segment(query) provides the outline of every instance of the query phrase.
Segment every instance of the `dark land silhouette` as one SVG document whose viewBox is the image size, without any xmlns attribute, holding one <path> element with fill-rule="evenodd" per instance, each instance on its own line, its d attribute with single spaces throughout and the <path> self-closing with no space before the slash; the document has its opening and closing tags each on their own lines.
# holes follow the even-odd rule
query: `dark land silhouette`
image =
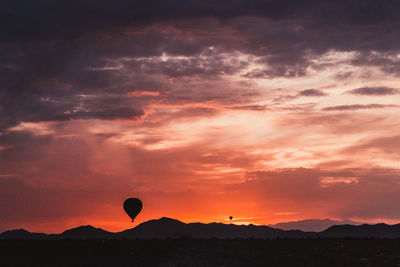
<svg viewBox="0 0 400 267">
<path fill-rule="evenodd" d="M 308 219 L 297 221 L 282 222 L 274 224 L 267 225 L 267 226 L 284 230 L 294 230 L 309 231 L 320 232 L 334 225 L 341 225 L 348 224 L 355 225 L 359 225 L 363 224 L 360 222 L 349 220 L 341 220 L 343 221 L 336 220 L 332 220 L 327 218 L 325 219 Z"/>
<path fill-rule="evenodd" d="M 185 223 L 169 218 L 162 218 L 145 222 L 133 228 L 121 232 L 113 233 L 89 225 L 76 227 L 57 234 L 31 233 L 22 229 L 3 232 L 0 236 L 0 266 L 400 266 L 400 225 L 377 224 L 373 225 L 337 225 L 320 232 L 286 231 L 265 226 L 224 224 L 218 223 Z"/>
<path fill-rule="evenodd" d="M 383 224 L 383 223 L 371 225 L 367 224 L 357 225 L 334 225 L 323 231 L 319 232 L 308 232 L 297 230 L 284 230 L 273 228 L 268 226 L 248 225 L 241 225 L 217 223 L 186 223 L 173 219 L 164 217 L 157 220 L 151 220 L 140 224 L 134 228 L 115 233 L 91 226 L 81 226 L 67 230 L 59 234 L 32 233 L 22 229 L 7 231 L 0 234 L 0 239 L 31 239 L 35 240 L 78 239 L 171 239 L 183 238 L 204 239 L 216 238 L 225 239 L 281 239 L 285 238 L 289 239 L 322 238 L 376 238 L 395 239 L 400 238 L 400 224 L 392 225 Z"/>
<path fill-rule="evenodd" d="M 59 240 L 0 240 L 0 266 L 39 266 L 43 267 L 52 266 L 62 267 L 79 266 L 110 266 L 114 267 L 135 266 L 158 266 L 162 267 L 171 266 L 205 266 L 209 267 L 226 266 L 232 267 L 241 266 L 324 266 L 352 267 L 365 266 L 400 266 L 400 240 L 392 239 L 274 239 L 182 239 L 143 239 L 139 240 L 115 239 Z"/>
</svg>

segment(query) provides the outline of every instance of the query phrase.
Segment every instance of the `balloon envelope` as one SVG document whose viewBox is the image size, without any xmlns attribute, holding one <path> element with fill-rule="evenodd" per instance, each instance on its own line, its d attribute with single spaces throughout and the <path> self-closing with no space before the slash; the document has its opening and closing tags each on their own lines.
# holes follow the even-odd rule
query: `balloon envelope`
<svg viewBox="0 0 400 267">
<path fill-rule="evenodd" d="M 125 211 L 132 220 L 132 222 L 133 222 L 135 218 L 139 213 L 142 209 L 142 203 L 140 199 L 134 198 L 129 198 L 125 200 L 123 204 L 123 207 Z"/>
</svg>

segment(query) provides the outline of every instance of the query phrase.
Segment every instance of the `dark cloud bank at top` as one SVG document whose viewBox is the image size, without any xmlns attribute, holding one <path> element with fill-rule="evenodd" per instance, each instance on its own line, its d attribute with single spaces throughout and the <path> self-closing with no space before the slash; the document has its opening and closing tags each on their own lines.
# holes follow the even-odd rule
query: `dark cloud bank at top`
<svg viewBox="0 0 400 267">
<path fill-rule="evenodd" d="M 56 2 L 50 0 L 28 1 L 21 0 L 13 1 L 4 1 L 1 10 L 1 20 L 2 40 L 8 41 L 49 39 L 54 38 L 73 38 L 83 33 L 107 30 L 113 32 L 118 31 L 121 27 L 140 26 L 162 21 L 173 21 L 197 18 L 212 17 L 223 20 L 244 16 L 263 17 L 274 21 L 285 20 L 294 21 L 300 26 L 306 26 L 310 29 L 318 30 L 331 29 L 327 33 L 335 34 L 342 27 L 366 27 L 381 25 L 386 26 L 389 31 L 398 21 L 399 2 L 395 1 L 360 0 L 352 1 L 284 0 L 279 1 L 273 0 L 251 1 L 238 0 L 224 1 L 187 1 L 183 0 L 167 1 L 158 0 L 142 1 L 129 1 L 125 0 L 111 1 L 102 0 L 98 1 L 61 0 Z M 342 28 L 343 34 L 348 34 L 353 30 L 348 28 L 346 33 Z"/>
<path fill-rule="evenodd" d="M 3 1 L 0 10 L 0 69 L 1 73 L 0 110 L 0 129 L 4 130 L 23 121 L 60 121 L 72 119 L 100 119 L 137 118 L 143 115 L 143 107 L 157 96 L 126 98 L 127 92 L 144 90 L 164 93 L 169 90 L 169 78 L 201 76 L 210 80 L 226 73 L 234 73 L 245 67 L 245 63 L 226 63 L 220 53 L 230 53 L 235 51 L 258 56 L 260 63 L 268 67 L 243 75 L 248 78 L 298 77 L 305 74 L 308 67 L 316 64 L 310 61 L 329 51 L 356 51 L 358 56 L 350 63 L 357 65 L 376 65 L 385 71 L 397 74 L 400 64 L 397 54 L 400 40 L 398 35 L 400 3 L 396 1 L 328 1 L 304 0 L 266 1 L 163 1 L 159 0 L 143 1 L 66 1 L 19 1 Z M 169 59 L 163 62 L 153 58 L 164 54 L 176 56 L 180 55 L 193 57 L 189 60 Z M 303 96 L 323 96 L 316 91 L 302 91 Z M 178 100 L 176 95 L 172 94 L 165 100 L 170 103 Z M 355 94 L 370 94 L 364 90 Z M 200 60 L 199 55 L 206 56 L 206 60 Z M 198 101 L 193 98 L 185 101 Z"/>
</svg>

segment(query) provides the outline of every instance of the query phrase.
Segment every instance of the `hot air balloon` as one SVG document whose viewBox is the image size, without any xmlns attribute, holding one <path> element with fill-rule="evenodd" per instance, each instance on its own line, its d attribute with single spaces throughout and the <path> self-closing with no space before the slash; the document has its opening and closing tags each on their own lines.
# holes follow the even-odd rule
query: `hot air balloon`
<svg viewBox="0 0 400 267">
<path fill-rule="evenodd" d="M 234 217 L 230 216 L 229 219 L 232 220 L 233 218 Z"/>
<path fill-rule="evenodd" d="M 142 209 L 142 205 L 143 207 L 141 200 L 136 198 L 129 198 L 125 200 L 123 204 L 123 207 L 125 211 L 132 220 L 132 222 L 133 222 L 135 218 L 139 213 Z"/>
</svg>

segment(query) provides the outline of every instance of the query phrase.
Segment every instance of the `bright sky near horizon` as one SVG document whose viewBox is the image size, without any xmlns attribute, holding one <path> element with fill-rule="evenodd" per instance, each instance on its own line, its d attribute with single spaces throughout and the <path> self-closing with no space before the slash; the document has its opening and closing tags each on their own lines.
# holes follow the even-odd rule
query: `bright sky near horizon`
<svg viewBox="0 0 400 267">
<path fill-rule="evenodd" d="M 0 41 L 0 187 L 0 231 L 18 228 L 44 232 L 58 232 L 74 226 L 89 224 L 112 231 L 134 227 L 121 207 L 127 197 L 139 197 L 143 202 L 143 210 L 136 219 L 138 223 L 154 218 L 169 217 L 186 222 L 228 222 L 232 215 L 235 223 L 265 224 L 313 218 L 351 219 L 357 221 L 398 223 L 400 219 L 400 74 L 400 39 L 398 34 L 400 3 L 393 1 L 244 1 L 232 1 L 229 5 L 210 1 L 175 1 L 169 4 L 158 1 L 100 1 L 96 7 L 91 1 L 62 1 L 52 6 L 49 1 L 41 0 L 31 5 L 22 1 L 6 1 Z"/>
</svg>

